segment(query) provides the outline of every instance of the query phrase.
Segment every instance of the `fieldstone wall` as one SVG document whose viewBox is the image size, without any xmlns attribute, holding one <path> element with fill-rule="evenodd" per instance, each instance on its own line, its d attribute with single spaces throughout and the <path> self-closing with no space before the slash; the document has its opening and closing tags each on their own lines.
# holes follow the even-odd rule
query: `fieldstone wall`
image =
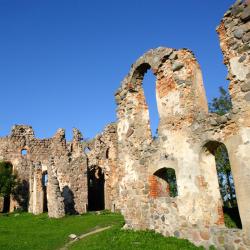
<svg viewBox="0 0 250 250">
<path fill-rule="evenodd" d="M 123 174 L 122 169 L 119 169 L 117 163 L 117 127 L 115 123 L 107 125 L 103 131 L 103 132 L 90 141 L 86 143 L 85 148 L 85 153 L 88 159 L 88 169 L 90 170 L 97 167 L 101 168 L 104 175 L 105 183 L 104 190 L 105 204 L 105 208 L 114 211 L 119 210 L 120 206 L 119 195 L 119 183 L 120 179 Z"/>
<path fill-rule="evenodd" d="M 126 228 L 143 229 L 149 228 L 168 236 L 170 235 L 189 239 L 196 244 L 208 247 L 213 244 L 220 249 L 250 249 L 249 210 L 250 199 L 249 152 L 250 135 L 249 130 L 249 102 L 247 85 L 249 80 L 250 71 L 249 62 L 249 42 L 247 38 L 249 34 L 249 5 L 239 0 L 226 14 L 217 30 L 219 34 L 223 53 L 229 70 L 230 88 L 233 104 L 232 112 L 223 116 L 208 113 L 208 108 L 200 68 L 192 52 L 186 49 L 177 50 L 162 47 L 148 51 L 135 62 L 115 95 L 117 104 L 118 162 L 118 168 L 124 171 L 120 184 L 121 210 L 126 220 Z M 214 155 L 214 151 L 220 143 L 224 144 L 228 151 L 232 169 L 243 230 L 230 230 L 225 228 Z M 147 70 L 152 70 L 156 80 L 156 97 L 160 121 L 158 129 L 158 138 L 152 138 L 149 122 L 149 113 L 142 86 L 143 77 Z M 178 192 L 178 197 L 166 197 L 167 191 L 163 196 L 158 189 L 160 184 L 154 175 L 158 170 L 166 168 L 175 169 Z"/>
<path fill-rule="evenodd" d="M 117 106 L 117 122 L 109 124 L 102 132 L 90 141 L 83 141 L 79 130 L 74 129 L 72 142 L 66 142 L 65 131 L 61 128 L 51 139 L 36 139 L 30 126 L 18 125 L 14 126 L 10 135 L 0 139 L 0 160 L 11 162 L 21 182 L 11 200 L 11 211 L 20 207 L 36 214 L 43 213 L 45 196 L 48 202 L 48 213 L 50 217 L 61 217 L 68 213 L 85 213 L 88 207 L 89 174 L 93 169 L 97 179 L 104 175 L 104 208 L 114 211 L 120 209 L 126 220 L 125 228 L 142 229 L 152 229 L 166 236 L 174 236 L 189 239 L 197 245 L 208 247 L 213 244 L 219 249 L 250 249 L 250 153 L 250 39 L 250 5 L 245 1 L 237 1 L 225 14 L 217 29 L 225 64 L 228 68 L 229 89 L 233 104 L 231 112 L 223 116 L 209 113 L 200 67 L 193 53 L 187 49 L 176 49 L 160 47 L 148 51 L 134 63 L 115 95 Z M 229 155 L 243 230 L 225 228 L 214 153 L 216 148 L 221 144 L 225 145 Z M 148 108 L 143 89 L 143 78 L 148 69 L 155 74 L 156 99 L 160 119 L 157 137 L 153 138 L 151 133 Z M 177 184 L 176 196 L 171 196 L 170 184 L 158 175 L 168 169 L 175 173 Z M 48 182 L 46 188 L 43 179 L 44 173 L 48 173 Z M 22 154 L 22 150 L 27 150 L 27 155 Z M 0 198 L 0 208 L 4 200 Z"/>
<path fill-rule="evenodd" d="M 55 167 L 55 164 L 53 159 L 51 159 L 51 166 L 48 170 L 48 175 L 49 175 L 47 191 L 48 207 L 48 213 L 49 217 L 56 218 L 60 218 L 64 216 L 65 214 L 66 206 L 64 206 L 64 199 L 60 190 L 59 182 L 57 176 L 57 171 Z"/>
<path fill-rule="evenodd" d="M 47 189 L 48 211 L 52 217 L 60 217 L 65 213 L 82 213 L 86 211 L 87 197 L 87 176 L 84 174 L 87 170 L 87 157 L 83 154 L 82 143 L 82 136 L 78 130 L 74 129 L 73 134 L 74 134 L 72 142 L 66 143 L 64 130 L 59 129 L 53 138 L 47 139 L 35 139 L 33 129 L 29 126 L 19 125 L 15 125 L 12 129 L 11 135 L 0 139 L 0 160 L 11 162 L 13 166 L 13 170 L 17 173 L 19 180 L 19 184 L 15 194 L 11 200 L 10 211 L 20 208 L 36 214 L 42 213 L 44 209 L 44 188 L 42 182 L 42 175 L 46 170 L 48 173 L 48 185 Z M 22 155 L 23 150 L 27 151 L 26 155 Z M 63 213 L 61 206 L 61 202 L 63 202 Z M 54 201 L 58 199 L 58 204 Z"/>
<path fill-rule="evenodd" d="M 109 209 L 113 211 L 119 209 L 118 188 L 119 177 L 122 173 L 117 168 L 117 141 L 116 124 L 111 124 L 106 127 L 102 133 L 92 140 L 87 142 L 83 140 L 82 136 L 79 130 L 73 128 L 73 138 L 71 142 L 66 142 L 64 129 L 59 129 L 53 137 L 49 139 L 35 139 L 33 130 L 30 126 L 20 125 L 15 125 L 12 129 L 11 135 L 0 139 L 0 160 L 11 162 L 13 166 L 13 170 L 18 174 L 19 183 L 14 196 L 11 198 L 10 211 L 20 208 L 35 214 L 39 214 L 44 212 L 47 205 L 49 216 L 58 218 L 64 216 L 64 214 L 80 214 L 86 212 L 88 208 L 88 172 L 97 166 L 101 168 L 105 176 L 104 196 L 105 200 L 105 209 Z M 46 187 L 43 179 L 46 172 L 48 181 Z M 3 209 L 3 199 L 1 199 L 1 212 Z M 84 152 L 85 147 L 89 149 L 89 152 Z M 26 150 L 26 155 L 22 154 L 22 150 Z M 46 200 L 48 204 L 45 204 Z"/>
<path fill-rule="evenodd" d="M 35 214 L 39 214 L 44 212 L 44 190 L 42 180 L 43 175 L 42 171 L 42 167 L 40 163 L 40 162 L 33 166 L 34 170 L 31 167 L 30 172 L 29 188 L 30 190 L 29 207 L 29 211 L 34 213 Z"/>
<path fill-rule="evenodd" d="M 241 1 L 237 1 L 230 10 L 226 12 L 221 23 L 217 29 L 220 39 L 220 43 L 224 56 L 224 62 L 228 68 L 229 73 L 228 78 L 230 82 L 229 90 L 233 101 L 233 107 L 232 116 L 235 117 L 235 122 L 238 129 L 231 137 L 226 140 L 231 153 L 230 161 L 233 163 L 232 166 L 234 175 L 236 190 L 241 217 L 243 225 L 243 229 L 247 230 L 249 239 L 250 237 L 250 217 L 249 196 L 250 186 L 249 177 L 250 167 L 249 163 L 250 159 L 249 153 L 250 149 L 249 139 L 250 135 L 250 5 Z"/>
</svg>

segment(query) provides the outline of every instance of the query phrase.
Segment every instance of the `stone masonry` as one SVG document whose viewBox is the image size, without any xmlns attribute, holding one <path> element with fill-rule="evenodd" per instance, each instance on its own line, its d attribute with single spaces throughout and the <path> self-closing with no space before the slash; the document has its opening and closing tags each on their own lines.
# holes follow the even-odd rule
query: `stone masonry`
<svg viewBox="0 0 250 250">
<path fill-rule="evenodd" d="M 135 62 L 116 93 L 117 110 L 118 156 L 118 168 L 124 170 L 120 183 L 119 197 L 121 201 L 121 210 L 126 220 L 126 227 L 136 229 L 152 229 L 165 235 L 186 238 L 198 245 L 208 246 L 214 244 L 220 249 L 250 249 L 250 206 L 250 168 L 249 164 L 250 140 L 250 97 L 250 55 L 249 47 L 250 17 L 250 5 L 238 0 L 235 5 L 227 12 L 217 30 L 219 35 L 225 63 L 228 68 L 230 84 L 229 88 L 233 104 L 232 112 L 221 117 L 215 114 L 209 113 L 200 68 L 192 52 L 186 49 L 177 50 L 168 48 L 159 48 L 148 51 Z M 228 150 L 234 181 L 243 230 L 230 230 L 225 228 L 221 200 L 216 172 L 215 159 L 213 153 L 220 143 L 224 144 Z M 144 75 L 150 68 L 156 77 L 156 97 L 160 121 L 158 129 L 158 137 L 153 140 L 150 129 L 148 109 L 144 95 L 142 83 Z M 154 178 L 152 178 L 157 171 L 164 168 L 170 168 L 175 170 L 178 190 L 178 195 L 174 197 L 157 197 Z"/>
<path fill-rule="evenodd" d="M 10 212 L 18 208 L 27 209 L 33 213 L 38 214 L 43 212 L 43 195 L 42 178 L 43 172 L 48 171 L 48 184 L 47 197 L 54 197 L 56 193 L 59 195 L 58 200 L 60 200 L 61 195 L 56 191 L 59 187 L 62 194 L 66 197 L 69 193 L 74 194 L 74 199 L 80 201 L 76 203 L 75 212 L 82 213 L 86 211 L 86 205 L 87 193 L 86 189 L 87 183 L 84 173 L 87 169 L 87 160 L 84 154 L 79 154 L 79 149 L 82 145 L 78 130 L 74 130 L 74 137 L 72 142 L 66 143 L 64 130 L 59 129 L 53 138 L 40 140 L 35 138 L 33 130 L 30 126 L 19 125 L 15 125 L 12 129 L 10 136 L 4 138 L 0 138 L 0 152 L 1 160 L 11 162 L 13 166 L 13 170 L 17 172 L 20 182 L 20 187 L 15 197 L 11 201 Z M 22 155 L 22 150 L 27 150 L 27 155 Z M 71 192 L 63 192 L 65 189 Z M 67 213 L 73 211 L 64 211 Z M 53 205 L 56 206 L 57 202 Z"/>
<path fill-rule="evenodd" d="M 90 188 L 93 184 L 88 175 L 92 172 L 96 182 L 100 181 L 100 176 L 104 176 L 104 208 L 114 211 L 119 210 L 125 217 L 125 228 L 138 229 L 151 229 L 164 235 L 189 239 L 197 245 L 208 247 L 213 244 L 219 249 L 250 249 L 250 114 L 250 5 L 244 1 L 237 1 L 225 14 L 217 29 L 224 58 L 224 62 L 228 69 L 229 89 L 233 105 L 231 112 L 221 117 L 209 112 L 200 67 L 193 53 L 187 49 L 176 49 L 160 47 L 148 51 L 134 63 L 115 95 L 117 106 L 117 122 L 109 124 L 103 131 L 92 140 L 84 141 L 80 132 L 74 128 L 72 141 L 66 142 L 64 129 L 59 129 L 53 137 L 48 139 L 36 139 L 31 126 L 15 125 L 10 135 L 0 139 L 0 159 L 12 163 L 14 171 L 18 174 L 19 186 L 16 192 L 11 198 L 10 211 L 21 208 L 38 215 L 45 211 L 45 200 L 47 200 L 48 216 L 58 218 L 68 214 L 81 214 L 89 209 Z M 229 155 L 243 230 L 225 228 L 214 153 L 215 149 L 221 144 L 225 145 Z M 160 121 L 156 138 L 152 138 L 149 120 L 149 113 L 143 89 L 143 78 L 148 69 L 153 71 L 156 81 L 156 98 Z M 177 190 L 175 195 L 170 194 L 170 184 L 159 175 L 169 168 L 176 174 Z M 27 150 L 27 154 L 22 154 L 23 150 Z M 45 175 L 48 180 L 45 185 Z"/>
</svg>

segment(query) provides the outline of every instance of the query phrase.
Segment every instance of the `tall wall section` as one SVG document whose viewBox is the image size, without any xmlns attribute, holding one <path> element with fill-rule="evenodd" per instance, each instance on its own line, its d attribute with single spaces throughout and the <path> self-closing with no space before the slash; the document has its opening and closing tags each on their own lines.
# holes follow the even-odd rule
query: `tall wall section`
<svg viewBox="0 0 250 250">
<path fill-rule="evenodd" d="M 17 192 L 11 198 L 11 211 L 20 207 L 36 214 L 44 212 L 44 201 L 46 197 L 49 217 L 62 217 L 66 213 L 84 213 L 90 207 L 90 190 L 95 192 L 94 199 L 101 189 L 103 202 L 102 207 L 114 211 L 120 209 L 126 220 L 125 228 L 144 229 L 152 229 L 166 236 L 174 236 L 188 239 L 198 245 L 210 246 L 215 245 L 220 249 L 250 249 L 250 243 L 250 164 L 250 54 L 249 50 L 250 26 L 250 7 L 246 2 L 238 1 L 226 13 L 217 29 L 224 58 L 224 62 L 228 68 L 229 89 L 233 104 L 231 112 L 223 116 L 209 113 L 200 67 L 193 53 L 186 49 L 157 48 L 148 51 L 135 62 L 115 95 L 117 106 L 117 122 L 109 125 L 91 141 L 83 142 L 81 133 L 77 129 L 73 129 L 73 140 L 66 143 L 65 132 L 62 128 L 50 139 L 36 139 L 31 126 L 15 125 L 10 135 L 0 139 L 0 160 L 11 162 L 20 182 Z M 243 230 L 225 228 L 214 154 L 217 146 L 225 144 L 229 155 Z M 153 138 L 151 133 L 148 108 L 143 89 L 143 78 L 148 69 L 155 75 L 156 100 L 160 119 L 157 138 Z M 177 182 L 175 195 L 171 194 L 169 184 L 163 176 L 169 169 L 173 172 Z M 93 179 L 100 184 L 97 189 L 91 188 Z M 48 179 L 46 189 L 44 186 L 45 173 Z M 22 154 L 23 150 L 27 150 L 27 154 Z"/>
<path fill-rule="evenodd" d="M 86 148 L 85 152 L 88 160 L 88 170 L 91 171 L 100 168 L 104 176 L 104 208 L 114 211 L 119 210 L 120 206 L 119 193 L 119 182 L 123 173 L 122 174 L 122 169 L 118 169 L 117 162 L 117 128 L 116 123 L 112 123 L 105 127 L 102 133 L 97 135 L 94 139 L 86 143 L 85 148 Z"/>
<path fill-rule="evenodd" d="M 67 213 L 82 213 L 86 211 L 87 197 L 87 178 L 84 174 L 87 170 L 87 160 L 83 152 L 80 132 L 74 128 L 74 136 L 72 142 L 66 143 L 64 130 L 59 129 L 53 138 L 49 139 L 35 139 L 33 129 L 29 126 L 17 125 L 12 128 L 10 136 L 0 138 L 0 160 L 10 162 L 13 166 L 13 171 L 18 175 L 19 184 L 14 195 L 12 197 L 11 202 L 10 211 L 20 208 L 38 214 L 44 212 L 44 196 L 45 188 L 43 184 L 44 173 L 48 174 L 47 192 L 46 197 L 48 201 L 48 213 L 54 215 L 51 217 L 60 217 Z M 58 214 L 53 213 L 58 208 Z M 25 151 L 25 155 L 21 153 Z"/>
<path fill-rule="evenodd" d="M 213 244 L 223 249 L 229 247 L 234 249 L 250 247 L 249 241 L 250 237 L 249 206 L 250 202 L 249 150 L 250 135 L 249 130 L 249 100 L 248 96 L 249 72 L 249 43 L 247 38 L 249 34 L 249 6 L 245 3 L 237 2 L 226 14 L 218 30 L 226 63 L 229 69 L 230 87 L 230 92 L 233 102 L 232 112 L 221 117 L 214 114 L 209 113 L 200 68 L 192 52 L 186 49 L 177 50 L 162 47 L 148 51 L 133 64 L 130 71 L 123 81 L 115 96 L 117 104 L 118 162 L 118 168 L 123 169 L 124 174 L 120 182 L 119 193 L 122 203 L 121 210 L 126 220 L 126 228 L 144 229 L 149 228 L 159 232 L 166 236 L 171 235 L 189 239 L 198 245 L 202 244 L 207 247 Z M 229 154 L 243 230 L 232 230 L 225 228 L 222 207 L 215 164 L 214 151 L 221 142 L 225 145 Z M 156 79 L 156 97 L 160 121 L 158 129 L 158 137 L 153 140 L 150 129 L 149 114 L 142 86 L 143 78 L 147 70 L 152 70 Z M 155 175 L 164 169 L 173 169 L 176 175 L 178 195 L 174 197 L 167 195 L 162 195 L 159 190 L 160 182 Z M 220 239 L 223 234 L 223 243 Z"/>
</svg>

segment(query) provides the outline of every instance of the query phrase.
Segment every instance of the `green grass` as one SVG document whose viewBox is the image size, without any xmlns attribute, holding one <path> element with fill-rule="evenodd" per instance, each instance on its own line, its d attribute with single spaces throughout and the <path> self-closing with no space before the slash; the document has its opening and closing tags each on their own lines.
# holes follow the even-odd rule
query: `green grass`
<svg viewBox="0 0 250 250">
<path fill-rule="evenodd" d="M 68 235 L 72 233 L 79 235 L 91 231 L 91 230 L 109 225 L 112 225 L 111 229 L 87 237 L 73 244 L 70 249 L 75 250 L 79 249 L 90 250 L 124 250 L 129 249 L 158 250 L 170 250 L 181 249 L 185 250 L 194 249 L 204 249 L 202 248 L 198 248 L 188 241 L 179 239 L 172 237 L 167 238 L 150 231 L 139 231 L 135 232 L 130 230 L 122 230 L 121 228 L 124 222 L 122 215 L 105 212 L 99 215 L 91 213 L 79 216 L 70 216 L 60 219 L 52 219 L 48 218 L 47 214 L 36 216 L 26 213 L 22 213 L 16 216 L 16 214 L 0 215 L 0 249 L 7 250 L 55 250 L 65 245 L 65 243 L 69 241 Z"/>
<path fill-rule="evenodd" d="M 191 243 L 187 240 L 179 239 L 172 237 L 167 238 L 157 233 L 150 231 L 143 231 L 121 230 L 119 227 L 115 226 L 110 229 L 94 235 L 90 236 L 75 243 L 71 246 L 70 250 L 124 250 L 182 250 L 201 249 L 205 249 L 201 247 L 200 248 L 196 247 Z"/>
<path fill-rule="evenodd" d="M 20 250 L 24 249 L 37 250 L 51 250 L 61 248 L 68 240 L 68 235 L 72 233 L 78 235 L 89 231 L 96 227 L 101 227 L 109 225 L 115 225 L 123 223 L 123 219 L 121 215 L 115 214 L 107 214 L 99 215 L 87 214 L 80 216 L 70 216 L 60 219 L 52 219 L 48 218 L 47 214 L 36 216 L 26 213 L 21 213 L 20 215 L 10 214 L 8 216 L 4 215 L 0 215 L 0 250 Z"/>
</svg>

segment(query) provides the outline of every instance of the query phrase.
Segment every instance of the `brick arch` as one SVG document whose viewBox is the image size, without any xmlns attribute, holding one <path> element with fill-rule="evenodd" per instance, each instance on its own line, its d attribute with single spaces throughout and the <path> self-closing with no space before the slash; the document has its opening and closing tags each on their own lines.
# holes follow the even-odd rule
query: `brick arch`
<svg viewBox="0 0 250 250">
<path fill-rule="evenodd" d="M 158 47 L 160 48 L 152 49 L 143 54 L 132 66 L 130 70 L 126 79 L 126 81 L 128 85 L 128 89 L 132 91 L 137 89 L 136 88 L 137 83 L 136 79 L 139 77 L 140 78 L 144 76 L 148 69 L 151 69 L 154 75 L 156 76 L 159 68 L 168 58 L 169 56 L 174 50 L 170 48 Z"/>
<path fill-rule="evenodd" d="M 149 177 L 150 192 L 150 196 L 154 198 L 161 197 L 176 197 L 178 194 L 177 181 L 175 171 L 173 168 L 169 168 L 163 167 L 154 172 L 154 174 Z"/>
<path fill-rule="evenodd" d="M 135 123 L 134 118 L 137 114 L 144 119 L 144 123 L 148 123 L 147 107 L 143 91 L 142 83 L 144 75 L 148 69 L 151 69 L 156 78 L 156 98 L 159 115 L 159 123 L 158 132 L 161 136 L 163 127 L 168 123 L 175 124 L 175 122 L 178 126 L 189 126 L 196 118 L 199 113 L 204 113 L 205 115 L 208 111 L 208 107 L 200 67 L 195 57 L 192 52 L 186 49 L 178 50 L 160 47 L 149 51 L 140 57 L 132 66 L 128 74 L 123 81 L 121 86 L 116 94 L 116 100 L 119 107 L 118 110 L 118 117 L 121 118 L 129 119 L 129 123 Z M 133 106 L 128 111 L 123 107 Z M 150 138 L 150 133 L 145 132 L 147 138 Z M 131 119 L 129 117 L 132 112 Z M 146 131 L 149 129 L 145 127 Z"/>
</svg>

